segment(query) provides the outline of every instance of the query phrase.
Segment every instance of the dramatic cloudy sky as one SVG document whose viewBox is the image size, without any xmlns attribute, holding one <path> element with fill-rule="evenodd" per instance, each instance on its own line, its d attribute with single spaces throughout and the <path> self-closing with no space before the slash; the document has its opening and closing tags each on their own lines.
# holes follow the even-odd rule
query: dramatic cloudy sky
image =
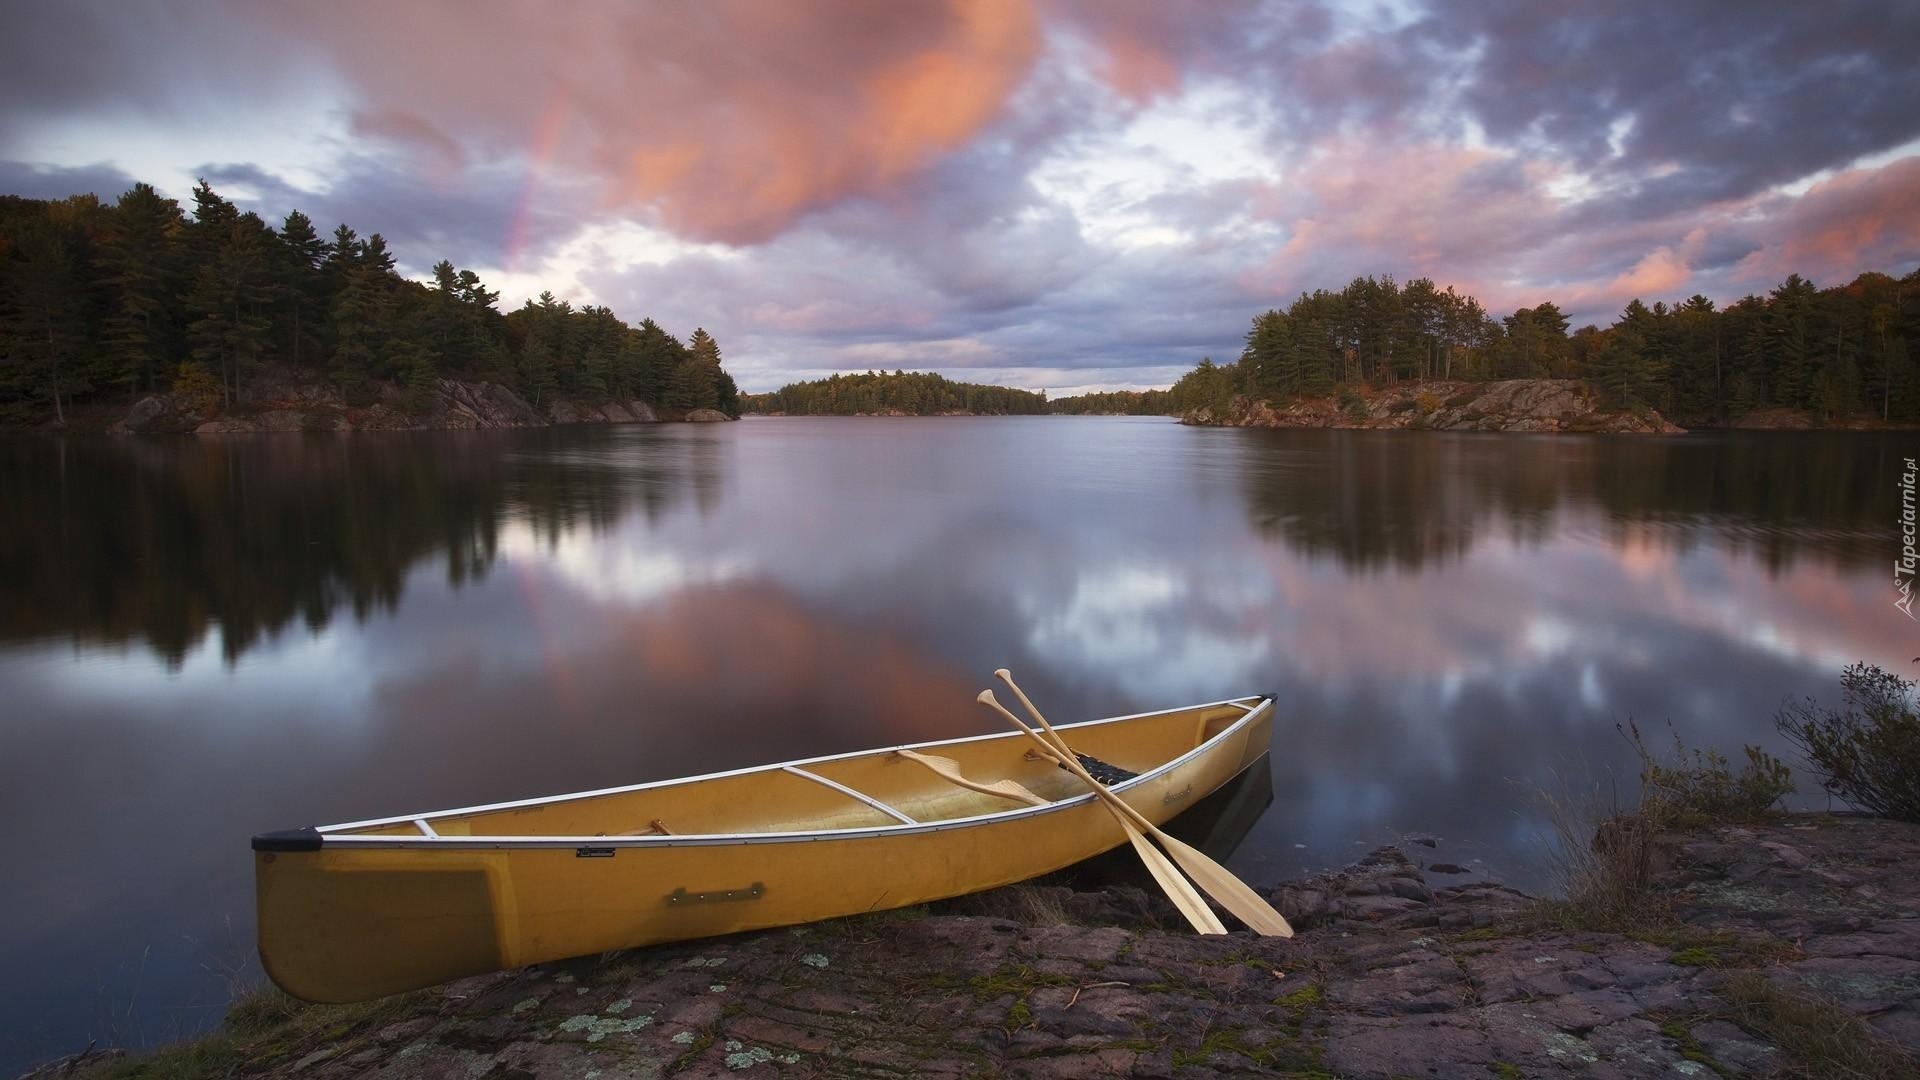
<svg viewBox="0 0 1920 1080">
<path fill-rule="evenodd" d="M 138 176 L 183 199 L 197 176 L 274 220 L 291 208 L 386 235 L 414 274 L 443 256 L 478 270 L 514 303 L 544 287 L 685 333 L 707 326 L 747 390 L 837 370 L 906 367 L 1053 390 L 1164 384 L 1203 354 L 1231 358 L 1253 312 L 1364 272 L 1429 277 L 1477 294 L 1497 312 L 1552 298 L 1582 321 L 1605 321 L 1628 297 L 1736 299 L 1797 270 L 1826 285 L 1869 267 L 1904 273 L 1920 256 L 1920 4 L 1746 0 L 1586 4 L 1421 0 L 1176 4 L 1144 0 L 493 2 L 146 3 L 15 0 L 0 51 L 0 190 L 49 197 L 90 189 L 111 198 Z"/>
</svg>

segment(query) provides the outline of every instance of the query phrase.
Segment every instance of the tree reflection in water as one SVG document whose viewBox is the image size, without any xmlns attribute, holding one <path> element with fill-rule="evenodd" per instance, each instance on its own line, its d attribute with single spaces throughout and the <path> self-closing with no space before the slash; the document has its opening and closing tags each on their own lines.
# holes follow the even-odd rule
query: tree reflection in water
<svg viewBox="0 0 1920 1080">
<path fill-rule="evenodd" d="M 77 643 L 146 644 L 174 668 L 216 627 L 228 662 L 297 621 L 317 633 L 344 607 L 358 620 L 398 607 L 406 578 L 421 562 L 444 554 L 448 579 L 455 587 L 486 576 L 495 561 L 502 527 L 518 523 L 546 542 L 576 528 L 604 531 L 636 507 L 652 521 L 683 501 L 707 509 L 719 498 L 725 444 L 678 431 L 622 432 L 581 428 L 568 431 L 325 434 L 129 439 L 0 440 L 0 477 L 5 477 L 13 525 L 0 533 L 0 565 L 8 569 L 0 613 L 0 641 L 69 638 Z"/>
</svg>

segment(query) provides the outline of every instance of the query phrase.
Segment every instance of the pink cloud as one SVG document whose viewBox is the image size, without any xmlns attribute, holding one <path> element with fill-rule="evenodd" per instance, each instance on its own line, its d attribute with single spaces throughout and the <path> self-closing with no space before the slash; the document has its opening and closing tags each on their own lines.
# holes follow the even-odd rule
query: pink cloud
<svg viewBox="0 0 1920 1080">
<path fill-rule="evenodd" d="M 444 10 L 415 4 L 276 8 L 269 14 L 291 38 L 327 49 L 366 105 L 370 135 L 413 138 L 444 151 L 435 131 L 458 131 L 470 150 L 520 156 L 601 179 L 609 205 L 647 212 L 685 236 L 739 243 L 764 240 L 807 211 L 853 195 L 878 192 L 966 145 L 1000 115 L 1042 51 L 1039 19 L 1027 0 L 955 0 L 906 6 L 853 3 L 768 4 L 722 0 L 698 5 L 579 5 L 564 19 L 530 6 L 481 4 L 484 17 L 443 18 Z M 407 102 L 404 123 L 394 118 L 391 102 Z"/>
<path fill-rule="evenodd" d="M 1766 232 L 1772 234 L 1762 247 L 1743 259 L 1735 271 L 1735 279 L 1771 283 L 1794 271 L 1824 281 L 1846 279 L 1863 270 L 1890 268 L 1920 256 L 1920 156 L 1908 156 L 1878 168 L 1853 168 L 1821 181 L 1779 210 Z"/>
</svg>

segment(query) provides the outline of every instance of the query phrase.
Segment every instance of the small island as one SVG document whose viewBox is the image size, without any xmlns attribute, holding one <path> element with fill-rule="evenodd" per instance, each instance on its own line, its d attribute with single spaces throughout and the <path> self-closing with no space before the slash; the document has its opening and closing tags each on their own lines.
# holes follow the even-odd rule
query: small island
<svg viewBox="0 0 1920 1080">
<path fill-rule="evenodd" d="M 1045 393 L 949 380 L 936 373 L 895 371 L 891 373 L 870 371 L 790 384 L 770 393 L 742 395 L 741 408 L 748 414 L 779 416 L 936 416 L 1037 415 L 1050 411 Z"/>
</svg>

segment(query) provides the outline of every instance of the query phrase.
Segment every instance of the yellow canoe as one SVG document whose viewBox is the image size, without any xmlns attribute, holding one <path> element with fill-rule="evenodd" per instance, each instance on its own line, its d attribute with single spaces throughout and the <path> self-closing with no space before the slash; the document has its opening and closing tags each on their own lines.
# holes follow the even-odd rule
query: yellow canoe
<svg viewBox="0 0 1920 1080">
<path fill-rule="evenodd" d="M 260 958 L 272 981 L 294 996 L 319 1003 L 360 1001 L 488 971 L 658 943 L 707 937 L 905 906 L 1010 884 L 1071 865 L 1127 842 L 1116 820 L 1075 777 L 1031 753 L 1031 741 L 1011 731 L 596 791 L 262 835 L 254 838 Z M 1160 825 L 1244 771 L 1269 748 L 1273 701 L 1256 696 L 1058 727 L 1075 751 L 1140 774 L 1113 786 L 1116 795 Z M 1049 801 L 1036 806 L 957 786 L 897 750 L 951 759 L 970 782 L 1013 781 Z"/>
</svg>

